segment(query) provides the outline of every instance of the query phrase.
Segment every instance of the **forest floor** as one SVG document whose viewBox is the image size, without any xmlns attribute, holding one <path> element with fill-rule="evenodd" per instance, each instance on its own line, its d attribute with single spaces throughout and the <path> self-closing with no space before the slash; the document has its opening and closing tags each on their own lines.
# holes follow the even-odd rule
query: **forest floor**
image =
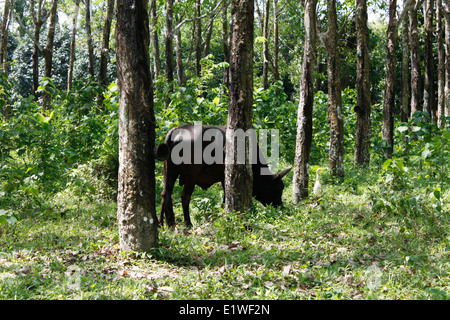
<svg viewBox="0 0 450 320">
<path fill-rule="evenodd" d="M 191 204 L 194 227 L 190 230 L 184 230 L 177 186 L 174 196 L 177 219 L 177 229 L 161 228 L 159 234 L 160 247 L 150 254 L 128 254 L 120 251 L 115 201 L 91 197 L 77 197 L 69 192 L 61 192 L 25 219 L 19 219 L 14 225 L 3 225 L 3 234 L 0 238 L 0 299 L 261 299 L 450 299 L 450 231 L 448 204 L 442 212 L 419 216 L 403 215 L 372 210 L 373 194 L 377 177 L 369 172 L 355 170 L 351 177 L 342 183 L 334 183 L 325 176 L 323 182 L 324 196 L 320 199 L 310 199 L 296 207 L 291 202 L 291 188 L 289 184 L 284 193 L 285 211 L 255 204 L 254 209 L 245 215 L 223 213 L 221 186 L 214 186 L 206 191 L 196 189 Z"/>
</svg>

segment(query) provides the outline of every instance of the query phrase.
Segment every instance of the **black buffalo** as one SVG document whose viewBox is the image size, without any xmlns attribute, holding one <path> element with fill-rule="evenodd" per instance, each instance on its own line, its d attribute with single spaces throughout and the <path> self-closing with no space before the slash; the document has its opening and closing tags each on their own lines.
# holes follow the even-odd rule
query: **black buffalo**
<svg viewBox="0 0 450 320">
<path fill-rule="evenodd" d="M 195 149 L 194 143 L 199 143 L 202 152 L 208 147 L 215 147 L 211 144 L 223 142 L 223 146 L 219 149 L 224 150 L 226 131 L 226 126 L 218 126 L 196 125 L 202 130 L 194 129 L 195 125 L 186 125 L 169 130 L 166 136 L 165 143 L 158 146 L 155 150 L 155 155 L 158 160 L 164 160 L 164 185 L 159 222 L 161 226 L 165 215 L 168 227 L 175 227 L 175 219 L 173 210 L 172 195 L 174 186 L 177 178 L 179 177 L 179 184 L 184 187 L 181 194 L 181 199 L 184 216 L 185 224 L 188 228 L 192 226 L 189 213 L 189 205 L 195 185 L 200 186 L 203 190 L 220 181 L 224 189 L 224 174 L 225 168 L 224 161 L 225 151 L 223 151 L 222 160 L 217 163 L 212 163 L 201 159 L 200 163 L 194 161 L 194 151 L 189 155 L 183 155 L 192 160 L 179 163 L 178 159 L 175 164 L 171 153 L 178 144 L 183 143 L 190 145 L 191 150 Z M 288 168 L 276 174 L 272 174 L 269 170 L 264 158 L 261 154 L 252 165 L 253 179 L 253 188 L 252 193 L 254 197 L 264 205 L 271 205 L 275 207 L 282 206 L 282 194 L 284 187 L 282 179 L 292 168 Z M 216 137 L 210 141 L 204 141 L 204 132 L 215 132 Z M 266 170 L 266 174 L 261 174 L 262 170 Z M 217 135 L 221 135 L 221 139 L 217 139 Z M 182 149 L 180 145 L 177 149 Z"/>
</svg>

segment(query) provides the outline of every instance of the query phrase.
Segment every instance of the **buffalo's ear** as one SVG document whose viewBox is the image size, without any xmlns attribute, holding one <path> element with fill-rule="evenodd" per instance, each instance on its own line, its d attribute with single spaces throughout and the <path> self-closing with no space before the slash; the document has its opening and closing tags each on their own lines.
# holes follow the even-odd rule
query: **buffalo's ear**
<svg viewBox="0 0 450 320">
<path fill-rule="evenodd" d="M 159 145 L 154 149 L 154 155 L 157 160 L 167 160 L 169 157 L 170 151 L 168 146 L 166 146 L 168 145 L 164 143 Z"/>
<path fill-rule="evenodd" d="M 275 175 L 275 179 L 279 179 L 281 180 L 292 168 L 293 167 L 288 167 L 290 168 L 287 168 L 276 174 Z"/>
</svg>

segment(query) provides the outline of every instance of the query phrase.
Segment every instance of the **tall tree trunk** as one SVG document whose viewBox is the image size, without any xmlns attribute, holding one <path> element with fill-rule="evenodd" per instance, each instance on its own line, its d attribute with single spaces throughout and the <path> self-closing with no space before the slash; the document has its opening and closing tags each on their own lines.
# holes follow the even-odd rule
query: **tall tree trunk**
<svg viewBox="0 0 450 320">
<path fill-rule="evenodd" d="M 151 40 L 153 57 L 154 65 L 154 72 L 156 77 L 162 76 L 161 75 L 161 64 L 159 48 L 159 42 L 157 26 L 157 4 L 156 0 L 151 0 L 150 12 L 151 20 L 151 35 L 150 33 Z"/>
<path fill-rule="evenodd" d="M 165 75 L 167 83 L 169 87 L 166 94 L 165 101 L 165 108 L 167 108 L 170 103 L 170 93 L 172 92 L 173 80 L 174 80 L 173 75 L 174 74 L 173 69 L 173 9 L 173 0 L 166 0 L 166 18 L 165 41 Z"/>
<path fill-rule="evenodd" d="M 337 48 L 338 35 L 337 28 L 336 0 L 327 0 L 328 29 L 324 36 L 327 59 L 328 81 L 328 106 L 327 110 L 328 116 L 328 122 L 330 126 L 330 138 L 329 161 L 329 165 L 332 175 L 336 177 L 344 177 L 344 119 L 342 107 L 341 84 L 341 76 L 340 63 Z"/>
<path fill-rule="evenodd" d="M 11 0 L 5 0 L 3 15 L 3 18 L 1 24 L 1 30 L 0 53 L 0 65 L 4 73 L 8 73 L 7 60 L 7 56 L 8 34 L 11 15 Z"/>
<path fill-rule="evenodd" d="M 153 154 L 155 139 L 155 124 L 152 81 L 150 69 L 149 40 L 148 0 L 118 0 L 117 22 L 115 35 L 116 39 L 117 68 L 119 91 L 119 171 L 117 209 L 119 228 L 120 245 L 122 249 L 128 251 L 146 252 L 158 246 L 158 238 L 157 221 L 155 205 L 155 160 Z"/>
<path fill-rule="evenodd" d="M 368 18 L 367 11 L 367 4 L 366 0 L 356 0 L 356 22 L 357 44 L 357 106 L 354 108 L 357 115 L 356 119 L 355 152 L 354 161 L 356 165 L 368 166 L 370 161 L 370 155 L 369 151 L 371 130 L 370 122 L 371 114 L 370 80 L 369 78 L 370 62 L 368 40 L 368 31 L 367 22 Z"/>
<path fill-rule="evenodd" d="M 202 30 L 201 17 L 200 19 L 201 13 L 201 0 L 196 0 L 195 5 L 195 18 L 194 23 L 196 36 L 195 37 L 195 45 L 196 67 L 196 74 L 199 78 L 201 74 L 201 66 L 200 61 L 202 57 L 202 45 L 201 47 L 202 41 Z"/>
<path fill-rule="evenodd" d="M 222 6 L 222 44 L 224 55 L 224 62 L 230 63 L 230 55 L 229 42 L 230 36 L 228 30 L 228 1 L 224 0 Z M 229 85 L 229 67 L 228 67 L 224 69 L 223 83 L 228 89 Z"/>
<path fill-rule="evenodd" d="M 418 30 L 417 11 L 416 4 L 417 4 L 416 0 L 413 0 L 413 4 L 411 5 L 409 13 L 410 23 L 410 40 L 411 62 L 411 117 L 413 117 L 414 113 L 422 110 L 422 107 L 420 101 L 419 83 L 420 79 L 419 41 Z"/>
<path fill-rule="evenodd" d="M 253 81 L 253 51 L 254 29 L 254 0 L 232 0 L 232 33 L 230 71 L 230 85 L 227 136 L 226 159 L 231 159 L 236 160 L 237 148 L 232 147 L 235 141 L 232 138 L 236 129 L 241 129 L 246 131 L 252 128 Z M 252 167 L 249 157 L 249 149 L 247 144 L 245 150 L 245 164 L 229 163 L 225 163 L 225 212 L 245 212 L 252 206 L 252 196 L 253 182 Z"/>
<path fill-rule="evenodd" d="M 445 86 L 444 90 L 445 100 L 444 113 L 446 117 L 450 117 L 450 68 L 447 66 L 450 62 L 450 0 L 444 0 L 445 8 L 444 14 L 445 18 L 445 49 L 446 61 L 445 82 Z M 445 124 L 449 126 L 449 123 Z"/>
<path fill-rule="evenodd" d="M 44 51 L 45 69 L 44 76 L 50 79 L 52 75 L 53 53 L 54 41 L 56 22 L 57 24 L 57 14 L 58 0 L 52 0 L 51 9 L 50 7 L 49 23 L 47 39 L 47 43 Z M 43 94 L 42 111 L 44 113 L 50 109 L 50 103 L 51 95 L 45 90 Z"/>
<path fill-rule="evenodd" d="M 88 67 L 89 73 L 91 77 L 94 77 L 94 54 L 92 42 L 91 23 L 91 0 L 85 0 L 85 25 L 87 41 L 88 51 Z"/>
<path fill-rule="evenodd" d="M 314 68 L 316 49 L 316 14 L 317 0 L 305 0 L 301 2 L 304 8 L 305 39 L 300 88 L 300 99 L 298 108 L 297 127 L 296 147 L 294 163 L 293 192 L 293 200 L 294 204 L 298 204 L 300 200 L 308 197 L 309 172 L 308 172 L 312 139 L 312 114 L 314 98 Z"/>
<path fill-rule="evenodd" d="M 279 33 L 278 14 L 278 10 L 277 6 L 278 0 L 273 0 L 273 5 L 274 27 L 274 42 L 273 63 L 273 81 L 276 82 L 280 80 L 279 69 L 278 65 L 279 39 Z"/>
<path fill-rule="evenodd" d="M 263 39 L 264 37 L 263 44 L 263 88 L 267 90 L 269 86 L 268 81 L 269 58 L 268 37 L 269 34 L 268 30 L 269 24 L 270 4 L 270 0 L 266 0 L 265 10 L 264 14 L 263 33 Z"/>
<path fill-rule="evenodd" d="M 33 75 L 33 81 L 32 94 L 36 96 L 36 92 L 39 86 L 39 56 L 41 52 L 40 41 L 40 32 L 43 25 L 46 17 L 42 15 L 43 4 L 43 0 L 39 0 L 38 5 L 37 12 L 35 12 L 35 0 L 30 0 L 30 9 L 34 26 L 33 41 L 32 65 Z"/>
<path fill-rule="evenodd" d="M 409 78 L 409 29 L 408 16 L 406 14 L 403 22 L 402 33 L 402 63 L 401 68 L 402 78 L 402 96 L 401 109 L 400 113 L 402 122 L 407 122 L 410 114 L 410 97 L 409 99 L 410 92 L 409 87 L 410 83 Z"/>
<path fill-rule="evenodd" d="M 76 36 L 77 26 L 78 20 L 79 6 L 80 0 L 76 0 L 75 3 L 75 10 L 73 20 L 72 32 L 70 50 L 70 55 L 68 72 L 68 76 L 67 91 L 69 91 L 72 89 L 73 75 L 73 70 L 75 58 Z"/>
<path fill-rule="evenodd" d="M 176 59 L 177 71 L 178 81 L 180 86 L 183 86 L 185 81 L 184 76 L 183 58 L 182 51 L 181 40 L 182 42 L 181 35 L 181 28 L 177 28 L 175 32 L 175 43 Z"/>
<path fill-rule="evenodd" d="M 206 58 L 210 53 L 210 45 L 213 32 L 214 28 L 214 21 L 217 14 L 218 13 L 212 13 L 209 18 L 209 22 L 208 24 L 206 37 L 203 46 L 203 54 Z"/>
<path fill-rule="evenodd" d="M 109 45 L 111 28 L 112 20 L 114 16 L 114 12 L 115 0 L 108 0 L 107 5 L 107 10 L 103 30 L 102 37 L 102 41 L 100 51 L 100 59 L 98 77 L 98 81 L 101 86 L 106 86 L 107 74 L 107 70 L 109 58 Z M 97 105 L 102 107 L 103 103 L 103 94 L 99 93 L 97 96 Z"/>
<path fill-rule="evenodd" d="M 444 92 L 445 84 L 445 54 L 443 28 L 443 18 L 444 16 L 443 11 L 442 0 L 437 0 L 436 6 L 437 10 L 436 19 L 436 29 L 438 49 L 438 90 L 437 109 L 438 125 L 440 128 L 443 124 L 443 120 L 445 103 L 445 90 Z"/>
<path fill-rule="evenodd" d="M 433 27 L 434 5 L 434 0 L 426 0 L 424 5 L 425 11 L 425 17 L 424 30 L 425 34 L 424 57 L 424 105 L 423 110 L 429 113 L 433 123 L 436 123 L 436 115 L 433 111 L 434 107 L 434 93 L 433 86 L 434 80 L 433 74 L 434 70 L 433 65 L 434 64 L 433 57 Z"/>
<path fill-rule="evenodd" d="M 384 151 L 385 158 L 391 158 L 393 152 L 394 138 L 393 132 L 394 126 L 394 119 L 395 91 L 395 80 L 396 62 L 397 32 L 396 7 L 397 5 L 396 0 L 389 0 L 389 21 L 386 38 L 387 38 L 387 43 L 386 47 L 387 51 L 386 64 L 386 77 L 384 97 L 382 133 L 382 139 L 388 145 Z"/>
</svg>

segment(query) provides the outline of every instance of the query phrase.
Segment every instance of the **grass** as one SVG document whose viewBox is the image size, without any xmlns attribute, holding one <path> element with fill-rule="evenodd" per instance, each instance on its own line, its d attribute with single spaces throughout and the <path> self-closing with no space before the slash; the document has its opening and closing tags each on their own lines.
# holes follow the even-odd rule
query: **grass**
<svg viewBox="0 0 450 320">
<path fill-rule="evenodd" d="M 118 246 L 118 233 L 115 202 L 97 197 L 77 197 L 68 189 L 21 218 L 13 225 L 3 225 L 3 234 L 0 238 L 0 299 L 450 299 L 450 242 L 448 205 L 440 212 L 432 212 L 425 215 L 406 216 L 375 210 L 371 206 L 377 178 L 374 172 L 354 170 L 351 178 L 336 184 L 325 173 L 322 182 L 324 193 L 322 199 L 310 199 L 296 207 L 290 202 L 291 188 L 288 184 L 284 194 L 286 207 L 284 211 L 256 204 L 251 212 L 244 215 L 223 213 L 221 188 L 217 185 L 206 191 L 196 190 L 191 205 L 194 229 L 184 230 L 178 188 L 174 195 L 178 229 L 160 228 L 160 247 L 150 254 L 123 253 Z M 449 194 L 444 195 L 448 202 Z"/>
</svg>

